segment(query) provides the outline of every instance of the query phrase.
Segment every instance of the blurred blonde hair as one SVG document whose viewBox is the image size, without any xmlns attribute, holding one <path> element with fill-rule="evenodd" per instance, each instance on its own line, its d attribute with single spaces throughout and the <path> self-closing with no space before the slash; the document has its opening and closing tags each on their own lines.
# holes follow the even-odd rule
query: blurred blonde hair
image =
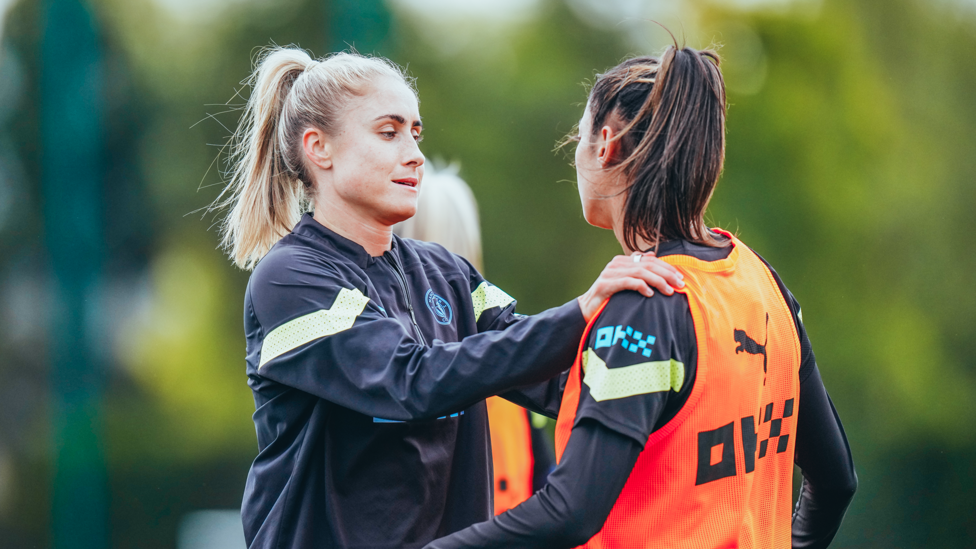
<svg viewBox="0 0 976 549">
<path fill-rule="evenodd" d="M 269 47 L 261 51 L 251 75 L 244 83 L 252 89 L 243 115 L 230 141 L 229 182 L 210 209 L 230 208 L 221 226 L 221 244 L 238 267 L 251 270 L 275 243 L 291 231 L 309 207 L 310 193 L 314 183 L 307 172 L 301 139 L 305 130 L 311 126 L 330 134 L 338 126 L 343 108 L 352 97 L 366 94 L 370 83 L 381 76 L 398 79 L 416 93 L 411 82 L 399 66 L 384 58 L 341 52 L 316 60 L 303 50 L 291 47 Z"/>
<path fill-rule="evenodd" d="M 438 243 L 450 251 L 467 259 L 480 271 L 482 270 L 482 254 L 480 228 L 477 203 L 471 189 L 458 175 L 456 165 L 441 169 L 428 168 L 422 180 L 416 215 L 394 226 L 394 232 L 402 237 Z"/>
</svg>

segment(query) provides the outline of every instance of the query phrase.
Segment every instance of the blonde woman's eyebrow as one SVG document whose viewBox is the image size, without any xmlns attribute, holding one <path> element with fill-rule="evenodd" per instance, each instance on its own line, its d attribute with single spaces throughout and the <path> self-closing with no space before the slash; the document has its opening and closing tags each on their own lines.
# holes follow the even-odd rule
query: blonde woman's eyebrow
<svg viewBox="0 0 976 549">
<path fill-rule="evenodd" d="M 398 114 L 384 114 L 374 119 L 374 121 L 377 121 L 385 119 L 390 119 L 400 124 L 406 124 L 406 118 Z M 413 127 L 417 127 L 422 129 L 423 125 L 420 120 L 414 120 L 411 125 Z"/>
</svg>

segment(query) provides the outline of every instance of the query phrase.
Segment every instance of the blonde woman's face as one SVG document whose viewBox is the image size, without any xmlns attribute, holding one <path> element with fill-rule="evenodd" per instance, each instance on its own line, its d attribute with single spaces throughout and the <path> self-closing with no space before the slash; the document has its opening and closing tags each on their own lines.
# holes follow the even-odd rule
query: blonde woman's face
<svg viewBox="0 0 976 549">
<path fill-rule="evenodd" d="M 325 200 L 329 202 L 329 209 L 342 208 L 364 222 L 390 226 L 413 216 L 416 211 L 419 189 L 423 175 L 425 158 L 418 146 L 422 128 L 417 100 L 414 94 L 404 83 L 393 78 L 380 78 L 372 84 L 365 95 L 353 99 L 347 107 L 334 135 L 328 137 L 331 160 L 331 174 L 318 184 L 317 201 Z"/>
</svg>

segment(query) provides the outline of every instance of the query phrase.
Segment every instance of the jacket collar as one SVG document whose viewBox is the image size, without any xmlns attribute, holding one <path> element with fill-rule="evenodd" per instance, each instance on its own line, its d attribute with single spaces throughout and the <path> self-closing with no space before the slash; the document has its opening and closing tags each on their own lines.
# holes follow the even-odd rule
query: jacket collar
<svg viewBox="0 0 976 549">
<path fill-rule="evenodd" d="M 370 256 L 368 252 L 359 244 L 329 229 L 314 219 L 312 213 L 305 213 L 292 232 L 297 235 L 307 237 L 324 243 L 341 255 L 349 259 L 363 269 L 375 262 L 379 258 Z M 395 253 L 398 247 L 397 238 L 394 234 L 391 251 Z"/>
<path fill-rule="evenodd" d="M 724 244 L 718 248 L 693 243 L 680 239 L 664 241 L 659 244 L 656 253 L 657 257 L 662 257 L 670 255 L 684 255 L 697 256 L 701 255 L 707 258 L 706 260 L 714 260 L 717 256 L 726 257 L 731 251 L 727 249 L 734 246 L 731 235 L 723 231 L 719 230 L 710 229 L 711 235 Z"/>
</svg>

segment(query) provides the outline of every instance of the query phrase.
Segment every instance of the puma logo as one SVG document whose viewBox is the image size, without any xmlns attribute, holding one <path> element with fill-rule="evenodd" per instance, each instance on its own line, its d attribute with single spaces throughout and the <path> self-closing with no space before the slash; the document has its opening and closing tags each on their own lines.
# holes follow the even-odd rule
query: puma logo
<svg viewBox="0 0 976 549">
<path fill-rule="evenodd" d="M 768 341 L 768 313 L 766 313 L 766 339 L 762 345 L 759 344 L 747 334 L 744 330 L 734 329 L 734 338 L 738 345 L 735 350 L 736 354 L 743 352 L 754 355 L 763 355 L 764 359 L 763 365 L 764 377 L 764 386 L 765 384 L 765 375 L 767 371 L 767 359 L 766 344 Z"/>
</svg>

